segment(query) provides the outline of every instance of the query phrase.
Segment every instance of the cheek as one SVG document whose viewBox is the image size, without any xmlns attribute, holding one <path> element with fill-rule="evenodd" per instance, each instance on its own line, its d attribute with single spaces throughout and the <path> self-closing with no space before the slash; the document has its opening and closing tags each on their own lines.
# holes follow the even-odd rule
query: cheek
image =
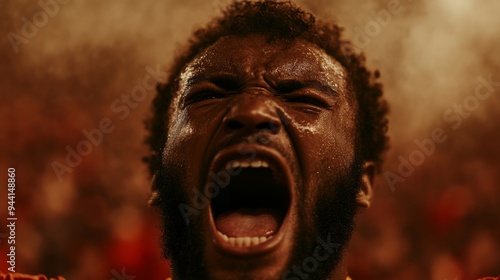
<svg viewBox="0 0 500 280">
<path fill-rule="evenodd" d="M 303 160 L 313 168 L 317 168 L 319 164 L 324 165 L 338 165 L 339 163 L 348 162 L 353 159 L 354 153 L 355 127 L 354 117 L 351 107 L 344 109 L 340 109 L 337 111 L 327 111 L 318 115 L 297 117 L 288 123 L 294 132 L 297 143 L 301 151 L 298 151 Z"/>
<path fill-rule="evenodd" d="M 170 120 L 169 125 L 167 140 L 165 146 L 163 157 L 167 160 L 171 159 L 176 157 L 183 148 L 189 148 L 189 141 L 193 138 L 194 130 L 192 125 L 189 121 L 187 116 L 187 112 L 185 111 L 177 111 Z"/>
<path fill-rule="evenodd" d="M 297 151 L 302 162 L 303 174 L 307 191 L 303 195 L 307 197 L 306 201 L 313 201 L 319 194 L 318 186 L 323 186 L 326 184 L 334 184 L 341 175 L 347 172 L 351 163 L 354 159 L 355 136 L 354 129 L 354 115 L 347 110 L 330 112 L 321 115 L 312 122 L 296 122 L 296 133 Z"/>
<path fill-rule="evenodd" d="M 205 114 L 200 114 L 197 110 L 186 108 L 187 109 L 178 110 L 169 123 L 169 131 L 163 155 L 163 159 L 166 167 L 176 166 L 175 170 L 182 172 L 187 184 L 191 185 L 198 181 L 200 171 L 205 161 L 205 153 L 214 128 L 216 124 L 217 116 L 208 116 Z"/>
<path fill-rule="evenodd" d="M 163 154 L 163 159 L 164 165 L 169 171 L 180 173 L 176 176 L 181 176 L 181 180 L 185 185 L 189 186 L 194 184 L 195 174 L 199 167 L 200 166 L 194 166 L 202 160 L 198 158 L 202 151 L 199 150 L 200 132 L 189 117 L 187 110 L 179 110 L 171 120 L 168 135 Z"/>
<path fill-rule="evenodd" d="M 311 166 L 316 170 L 341 170 L 345 167 L 348 167 L 354 156 L 354 131 L 349 123 L 353 121 L 349 118 L 345 119 L 337 114 L 330 114 L 320 119 L 317 124 L 316 133 L 310 133 L 309 137 L 313 138 L 314 140 L 308 141 L 309 149 L 311 153 L 309 157 L 311 161 Z"/>
</svg>

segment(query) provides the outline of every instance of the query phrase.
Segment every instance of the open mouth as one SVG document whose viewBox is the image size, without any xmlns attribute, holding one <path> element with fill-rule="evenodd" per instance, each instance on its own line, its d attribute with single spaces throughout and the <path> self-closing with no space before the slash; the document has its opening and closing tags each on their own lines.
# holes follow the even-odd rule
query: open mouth
<svg viewBox="0 0 500 280">
<path fill-rule="evenodd" d="M 216 242 L 229 251 L 242 251 L 249 252 L 256 248 L 266 248 L 275 242 L 285 222 L 291 204 L 290 171 L 284 159 L 276 152 L 268 149 L 259 147 L 254 156 L 250 158 L 243 156 L 239 153 L 229 152 L 223 153 L 214 160 L 213 166 L 219 172 L 224 171 L 230 175 L 228 184 L 220 190 L 219 194 L 212 199 L 210 204 L 212 225 L 216 233 Z"/>
</svg>

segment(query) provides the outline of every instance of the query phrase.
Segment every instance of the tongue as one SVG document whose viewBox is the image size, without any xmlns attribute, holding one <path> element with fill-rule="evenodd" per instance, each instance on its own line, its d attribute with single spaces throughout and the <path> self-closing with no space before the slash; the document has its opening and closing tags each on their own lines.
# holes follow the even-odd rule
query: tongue
<svg viewBox="0 0 500 280">
<path fill-rule="evenodd" d="M 215 225 L 218 231 L 225 234 L 229 237 L 258 237 L 265 236 L 267 237 L 273 235 L 277 232 L 282 221 L 282 217 L 276 210 L 267 208 L 258 208 L 256 209 L 243 208 L 224 212 L 215 218 Z"/>
</svg>

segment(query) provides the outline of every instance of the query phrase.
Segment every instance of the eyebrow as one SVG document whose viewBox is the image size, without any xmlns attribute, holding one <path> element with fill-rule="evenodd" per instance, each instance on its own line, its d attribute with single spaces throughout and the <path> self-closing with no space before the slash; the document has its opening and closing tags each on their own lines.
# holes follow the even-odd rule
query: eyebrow
<svg viewBox="0 0 500 280">
<path fill-rule="evenodd" d="M 226 73 L 223 73 L 211 75 L 207 75 L 203 73 L 201 74 L 195 75 L 189 78 L 187 82 L 187 85 L 191 86 L 198 83 L 205 81 L 211 82 L 213 84 L 219 87 L 229 89 L 233 89 L 237 88 L 241 86 L 241 81 L 235 75 Z"/>
<path fill-rule="evenodd" d="M 290 79 L 288 80 L 283 80 L 276 83 L 272 87 L 279 91 L 286 93 L 305 88 L 312 88 L 328 94 L 332 96 L 338 96 L 338 91 L 325 83 L 318 80 L 306 80 Z M 238 77 L 232 74 L 224 73 L 209 75 L 203 73 L 192 76 L 187 80 L 187 85 L 191 86 L 198 83 L 206 81 L 211 83 L 221 88 L 226 89 L 232 90 L 240 88 L 242 86 L 241 81 Z"/>
</svg>

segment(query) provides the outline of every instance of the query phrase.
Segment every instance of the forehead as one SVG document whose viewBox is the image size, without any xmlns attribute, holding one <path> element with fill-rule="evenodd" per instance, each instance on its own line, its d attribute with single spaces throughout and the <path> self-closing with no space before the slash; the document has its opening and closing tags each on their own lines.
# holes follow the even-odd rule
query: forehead
<svg viewBox="0 0 500 280">
<path fill-rule="evenodd" d="M 181 83 L 189 83 L 193 80 L 211 75 L 222 74 L 243 76 L 248 79 L 261 77 L 267 80 L 284 79 L 308 79 L 321 80 L 335 87 L 344 88 L 346 83 L 346 72 L 341 64 L 317 46 L 304 40 L 300 39 L 285 42 L 281 40 L 270 42 L 266 37 L 258 35 L 243 37 L 224 37 L 220 39 L 197 56 L 193 61 L 189 63 L 181 74 Z"/>
</svg>

